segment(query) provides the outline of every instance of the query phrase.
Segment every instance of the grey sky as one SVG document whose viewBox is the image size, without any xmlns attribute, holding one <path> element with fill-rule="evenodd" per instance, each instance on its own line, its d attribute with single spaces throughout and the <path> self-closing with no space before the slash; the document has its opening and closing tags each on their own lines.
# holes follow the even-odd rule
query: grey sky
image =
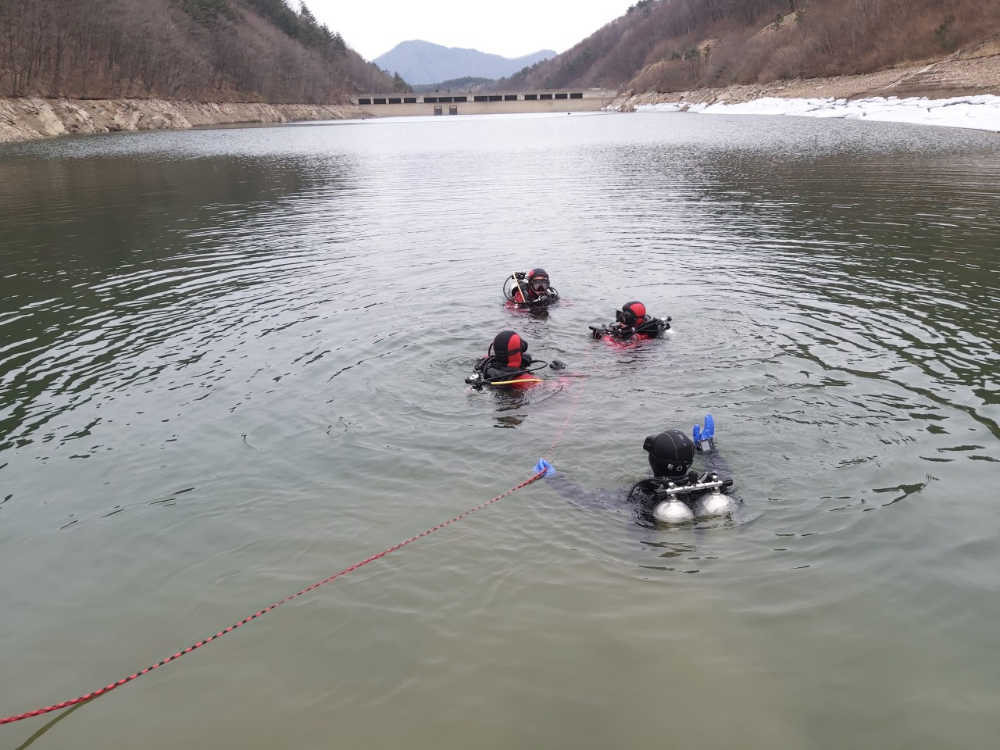
<svg viewBox="0 0 1000 750">
<path fill-rule="evenodd" d="M 548 48 L 561 53 L 626 11 L 636 0 L 585 0 L 581 2 L 566 0 L 505 0 L 501 2 L 470 2 L 466 0 L 391 0 L 352 2 L 341 0 L 306 0 L 308 6 L 319 20 L 340 33 L 351 46 L 367 59 L 372 59 L 388 51 L 404 40 L 419 39 L 450 47 L 471 48 L 508 57 L 517 57 Z"/>
</svg>

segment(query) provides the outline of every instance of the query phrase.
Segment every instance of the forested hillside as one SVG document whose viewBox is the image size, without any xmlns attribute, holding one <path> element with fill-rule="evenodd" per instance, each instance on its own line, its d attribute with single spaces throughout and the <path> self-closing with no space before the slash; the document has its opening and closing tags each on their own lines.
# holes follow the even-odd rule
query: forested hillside
<svg viewBox="0 0 1000 750">
<path fill-rule="evenodd" d="M 1000 0 L 639 0 L 628 12 L 558 57 L 531 67 L 498 84 L 499 88 L 557 88 L 569 86 L 599 86 L 665 92 L 739 83 L 756 83 L 788 78 L 863 73 L 906 62 L 940 59 L 970 45 L 1000 36 Z"/>
<path fill-rule="evenodd" d="M 0 0 L 0 96 L 27 96 L 93 98 L 154 97 L 183 100 L 326 104 L 344 101 L 349 94 L 362 91 L 391 91 L 394 83 L 386 74 L 351 50 L 340 35 L 319 24 L 304 4 L 294 10 L 282 0 Z"/>
</svg>

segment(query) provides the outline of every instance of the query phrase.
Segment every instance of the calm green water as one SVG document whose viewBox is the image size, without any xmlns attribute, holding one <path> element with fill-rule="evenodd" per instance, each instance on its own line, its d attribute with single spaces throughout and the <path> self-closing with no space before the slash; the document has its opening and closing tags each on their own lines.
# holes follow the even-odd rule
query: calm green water
<svg viewBox="0 0 1000 750">
<path fill-rule="evenodd" d="M 0 717 L 74 697 L 134 672 L 313 582 L 497 495 L 527 477 L 570 414 L 552 462 L 586 489 L 623 487 L 645 474 L 644 436 L 713 415 L 744 506 L 733 522 L 679 529 L 641 527 L 627 510 L 579 510 L 541 483 L 291 603 L 189 656 L 74 712 L 32 742 L 34 748 L 992 748 L 1000 730 L 1000 548 L 998 530 L 1000 259 L 1000 139 L 990 134 L 873 123 L 651 114 L 374 122 L 67 139 L 0 149 Z M 562 358 L 579 377 L 559 378 L 521 399 L 468 391 L 462 380 L 497 331 L 519 329 L 540 358 Z M 675 320 L 673 338 L 624 352 L 590 341 L 587 328 L 632 298 Z M 566 300 L 546 318 L 519 317 L 500 306 L 504 276 L 540 263 Z M 17 748 L 58 714 L 0 728 L 0 748 Z"/>
</svg>

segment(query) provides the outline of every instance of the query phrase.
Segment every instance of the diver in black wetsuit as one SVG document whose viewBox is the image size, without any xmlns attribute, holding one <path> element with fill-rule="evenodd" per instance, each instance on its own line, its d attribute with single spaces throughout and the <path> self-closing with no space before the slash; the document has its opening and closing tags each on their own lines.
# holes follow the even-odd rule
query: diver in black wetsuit
<svg viewBox="0 0 1000 750">
<path fill-rule="evenodd" d="M 642 447 L 647 451 L 653 476 L 639 481 L 627 491 L 610 492 L 602 489 L 590 494 L 556 472 L 549 462 L 543 459 L 535 467 L 535 471 L 544 471 L 551 487 L 575 504 L 587 506 L 596 504 L 614 508 L 624 501 L 631 503 L 640 519 L 682 524 L 696 519 L 729 515 L 739 501 L 728 496 L 733 479 L 720 477 L 720 473 L 729 474 L 728 468 L 716 451 L 714 436 L 714 419 L 706 414 L 705 427 L 694 426 L 694 441 L 678 430 L 670 430 L 646 438 Z M 697 452 L 703 455 L 707 470 L 700 474 L 690 469 Z"/>
</svg>

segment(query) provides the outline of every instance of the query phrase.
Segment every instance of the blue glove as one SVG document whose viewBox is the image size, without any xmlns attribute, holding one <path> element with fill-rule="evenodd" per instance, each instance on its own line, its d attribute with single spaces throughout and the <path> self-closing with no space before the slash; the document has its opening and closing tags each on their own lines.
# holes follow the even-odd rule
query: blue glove
<svg viewBox="0 0 1000 750">
<path fill-rule="evenodd" d="M 714 420 L 711 414 L 706 414 L 704 428 L 702 431 L 701 440 L 714 440 L 714 433 L 715 429 Z"/>
<path fill-rule="evenodd" d="M 542 472 L 544 476 L 554 476 L 557 472 L 547 459 L 541 458 L 533 469 L 537 473 Z"/>
<path fill-rule="evenodd" d="M 701 435 L 701 428 L 699 424 L 695 424 L 693 428 L 693 440 L 696 446 L 700 443 L 702 438 Z"/>
</svg>

